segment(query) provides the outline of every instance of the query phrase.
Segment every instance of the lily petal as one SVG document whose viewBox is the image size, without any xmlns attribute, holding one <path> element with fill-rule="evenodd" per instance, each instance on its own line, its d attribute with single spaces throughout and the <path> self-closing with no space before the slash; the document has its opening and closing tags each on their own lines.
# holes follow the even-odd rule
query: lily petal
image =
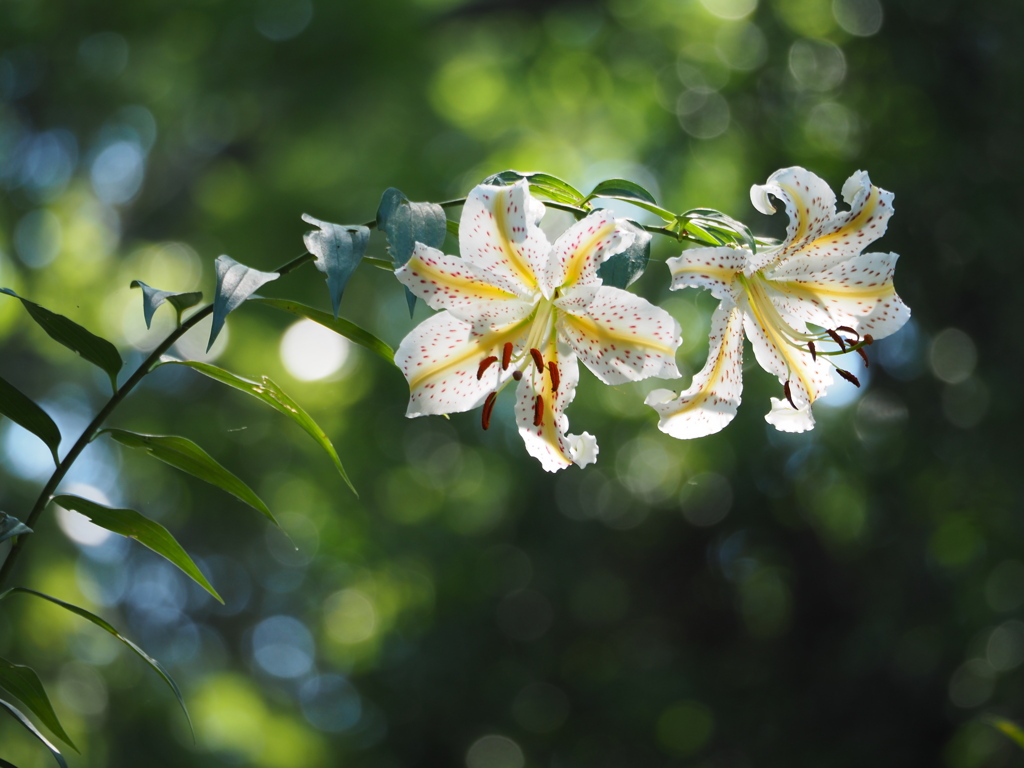
<svg viewBox="0 0 1024 768">
<path fill-rule="evenodd" d="M 891 253 L 869 253 L 848 259 L 828 270 L 793 281 L 772 281 L 771 285 L 779 291 L 777 302 L 789 315 L 825 328 L 849 326 L 862 335 L 870 334 L 876 338 L 883 338 L 900 329 L 910 317 L 910 309 L 896 293 L 893 283 L 893 274 L 898 255 Z"/>
<path fill-rule="evenodd" d="M 732 303 L 736 275 L 745 271 L 748 267 L 750 254 L 748 250 L 726 247 L 713 247 L 684 250 L 681 256 L 665 260 L 672 275 L 671 290 L 677 290 L 688 287 L 699 287 L 708 289 L 718 299 Z"/>
<path fill-rule="evenodd" d="M 632 245 L 634 234 L 619 226 L 612 212 L 605 210 L 598 210 L 575 223 L 558 238 L 552 248 L 552 255 L 545 270 L 537 275 L 546 297 L 551 297 L 555 289 L 599 283 L 597 272 L 599 266 L 609 257 Z"/>
<path fill-rule="evenodd" d="M 752 345 L 757 361 L 764 370 L 777 376 L 781 384 L 788 383 L 793 401 L 799 408 L 822 396 L 833 381 L 831 366 L 824 357 L 813 358 L 810 353 L 794 346 L 784 334 L 783 329 L 786 325 L 778 316 L 778 311 L 766 295 L 756 295 L 752 301 L 746 294 L 741 299 L 740 308 L 743 314 L 744 330 Z"/>
<path fill-rule="evenodd" d="M 554 472 L 573 464 L 583 467 L 597 460 L 598 448 L 596 439 L 588 433 L 577 435 L 567 434 L 569 423 L 564 411 L 574 397 L 579 375 L 577 360 L 571 349 L 563 343 L 549 344 L 541 353 L 547 363 L 554 363 L 558 372 L 557 389 L 553 387 L 550 372 L 534 369 L 518 383 L 515 410 L 516 419 L 528 453 L 540 461 L 544 470 Z M 537 401 L 538 395 L 541 399 L 539 426 Z"/>
<path fill-rule="evenodd" d="M 447 309 L 455 316 L 467 322 L 493 324 L 498 325 L 522 318 L 529 314 L 535 302 L 529 294 L 523 295 L 519 286 L 511 280 L 480 268 L 463 258 L 445 255 L 440 251 L 417 242 L 413 254 L 409 261 L 394 273 L 398 279 L 433 309 Z"/>
<path fill-rule="evenodd" d="M 484 329 L 463 321 L 446 310 L 428 318 L 417 326 L 404 338 L 395 354 L 395 361 L 409 382 L 410 399 L 406 414 L 410 417 L 468 411 L 482 404 L 488 395 L 511 376 L 512 370 L 503 371 L 498 364 L 489 365 L 482 377 L 478 377 L 481 362 L 490 355 L 500 358 L 505 343 L 512 342 L 516 356 L 523 354 L 525 320 L 521 320 L 491 329 Z"/>
<path fill-rule="evenodd" d="M 817 215 L 804 233 L 785 242 L 775 264 L 766 271 L 766 278 L 785 280 L 800 279 L 829 269 L 862 252 L 864 248 L 884 234 L 893 210 L 894 194 L 871 185 L 867 172 L 859 171 L 850 177 L 843 188 L 844 199 L 852 206 L 849 211 L 837 213 L 833 210 L 827 219 L 821 221 Z M 795 208 L 805 210 L 809 204 L 806 195 L 794 198 Z M 814 176 L 818 184 L 810 184 L 814 190 L 826 184 Z M 793 183 L 796 192 L 800 191 L 800 183 Z"/>
<path fill-rule="evenodd" d="M 652 391 L 644 401 L 660 415 L 659 429 L 675 438 L 688 439 L 706 436 L 720 431 L 734 418 L 741 400 L 742 385 L 743 331 L 743 313 L 737 308 L 720 304 L 712 317 L 709 354 L 704 367 L 693 378 L 690 387 L 677 396 L 671 391 L 663 389 Z"/>
<path fill-rule="evenodd" d="M 650 377 L 677 378 L 681 375 L 675 363 L 675 352 L 682 340 L 680 325 L 670 314 L 640 297 L 626 291 L 608 286 L 601 286 L 583 313 L 577 314 L 574 309 L 574 294 L 580 290 L 589 292 L 587 285 L 577 289 L 570 289 L 565 297 L 555 300 L 554 306 L 564 311 L 559 316 L 558 331 L 588 368 L 606 384 L 618 384 Z"/>
<path fill-rule="evenodd" d="M 753 257 L 749 273 L 760 270 L 772 263 L 786 257 L 790 246 L 795 243 L 801 243 L 812 233 L 835 218 L 835 196 L 828 184 L 818 176 L 801 167 L 796 166 L 778 170 L 770 176 L 765 185 L 753 185 L 750 192 L 751 202 L 759 212 L 770 215 L 776 211 L 768 196 L 773 195 L 783 201 L 790 219 L 787 229 L 787 237 L 781 249 L 761 252 Z"/>
<path fill-rule="evenodd" d="M 538 223 L 544 212 L 544 205 L 529 194 L 528 185 L 524 180 L 510 186 L 479 185 L 471 191 L 464 205 L 459 228 L 460 251 L 464 259 L 485 270 L 498 274 L 511 281 L 527 294 L 537 289 L 536 275 L 547 266 L 550 255 L 550 243 Z"/>
<path fill-rule="evenodd" d="M 772 408 L 770 412 L 765 415 L 765 420 L 781 432 L 799 433 L 811 430 L 815 424 L 810 404 L 805 405 L 798 409 L 793 408 L 787 401 L 776 398 L 771 398 Z"/>
</svg>

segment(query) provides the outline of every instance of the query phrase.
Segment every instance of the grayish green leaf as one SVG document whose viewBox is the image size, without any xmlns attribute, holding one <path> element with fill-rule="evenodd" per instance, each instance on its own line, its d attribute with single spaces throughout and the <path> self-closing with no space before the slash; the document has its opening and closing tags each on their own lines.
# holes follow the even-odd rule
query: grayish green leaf
<svg viewBox="0 0 1024 768">
<path fill-rule="evenodd" d="M 220 382 L 252 396 L 293 420 L 329 455 L 344 480 L 355 494 L 356 492 L 329 438 L 304 409 L 268 377 L 262 377 L 260 382 L 246 379 L 216 366 L 201 362 L 170 360 L 164 360 L 161 364 L 170 363 L 184 365 Z"/>
<path fill-rule="evenodd" d="M 316 257 L 315 265 L 326 277 L 334 314 L 337 318 L 343 292 L 351 276 L 364 256 L 370 236 L 370 230 L 364 226 L 345 226 L 322 221 L 303 213 L 302 219 L 319 228 L 304 234 L 304 243 L 308 251 Z"/>
<path fill-rule="evenodd" d="M 389 188 L 383 194 L 376 218 L 378 228 L 386 235 L 389 253 L 396 268 L 403 266 L 410 259 L 417 241 L 431 248 L 440 248 L 443 244 L 447 231 L 446 216 L 443 208 L 437 204 L 426 202 L 415 203 L 410 201 L 402 192 L 394 188 Z M 411 315 L 417 298 L 406 288 L 407 301 Z"/>
<path fill-rule="evenodd" d="M 4 700 L 0 700 L 0 706 L 6 709 L 17 721 L 50 750 L 54 757 L 62 768 L 68 768 L 67 764 L 60 752 L 35 726 L 22 712 L 12 705 Z"/>
<path fill-rule="evenodd" d="M 640 277 L 649 263 L 652 235 L 636 222 L 626 220 L 620 222 L 621 226 L 634 234 L 633 242 L 624 250 L 610 257 L 598 267 L 598 275 L 605 285 L 623 289 Z"/>
<path fill-rule="evenodd" d="M 0 686 L 20 700 L 53 733 L 77 752 L 80 752 L 59 721 L 42 684 L 36 673 L 30 667 L 14 664 L 0 657 Z"/>
<path fill-rule="evenodd" d="M 13 537 L 32 533 L 32 529 L 16 518 L 0 511 L 0 543 Z"/>
<path fill-rule="evenodd" d="M 46 412 L 33 401 L 0 376 L 0 413 L 7 417 L 41 439 L 50 449 L 55 465 L 59 464 L 58 450 L 61 440 L 59 429 Z"/>
<path fill-rule="evenodd" d="M 128 447 L 144 450 L 155 458 L 224 490 L 263 514 L 277 525 L 276 520 L 266 505 L 247 485 L 217 462 L 200 447 L 188 439 L 178 436 L 152 435 L 139 434 L 118 429 L 107 428 L 97 434 L 107 433 L 115 440 Z"/>
<path fill-rule="evenodd" d="M 278 278 L 280 274 L 263 272 L 246 266 L 225 255 L 220 255 L 215 262 L 217 277 L 217 291 L 215 297 L 211 333 L 207 349 L 211 348 L 222 328 L 227 315 L 239 306 L 263 285 Z"/>
<path fill-rule="evenodd" d="M 676 215 L 658 205 L 656 200 L 650 192 L 640 185 L 625 179 L 612 179 L 601 182 L 586 196 L 586 201 L 596 198 L 602 198 L 622 200 L 655 214 L 669 222 L 675 221 Z"/>
<path fill-rule="evenodd" d="M 170 304 L 176 309 L 179 324 L 182 311 L 200 302 L 202 298 L 202 292 L 192 292 L 178 293 L 160 290 L 152 287 L 138 280 L 133 280 L 130 284 L 130 288 L 140 288 L 143 292 L 143 306 L 144 316 L 147 328 L 151 328 L 151 322 L 156 309 L 165 302 Z"/>
<path fill-rule="evenodd" d="M 53 503 L 70 510 L 78 512 L 87 517 L 98 526 L 117 534 L 134 539 L 171 562 L 223 604 L 222 599 L 186 552 L 168 531 L 162 526 L 132 509 L 117 509 L 104 506 L 80 497 L 69 495 L 61 495 L 52 499 Z"/>
<path fill-rule="evenodd" d="M 52 312 L 33 302 L 19 296 L 12 290 L 0 287 L 0 293 L 4 293 L 19 299 L 35 322 L 54 340 L 75 352 L 107 373 L 111 380 L 112 386 L 116 391 L 116 377 L 123 364 L 122 360 L 116 348 L 109 341 L 97 336 L 65 317 Z"/>
<path fill-rule="evenodd" d="M 334 318 L 329 314 L 303 304 L 294 301 L 270 298 L 258 298 L 250 300 L 268 306 L 302 317 L 312 320 L 328 328 L 379 355 L 392 364 L 394 360 L 394 351 L 384 342 L 369 332 L 343 318 Z"/>
<path fill-rule="evenodd" d="M 124 644 L 146 662 L 167 684 L 172 690 L 188 721 L 190 729 L 193 727 L 181 693 L 177 685 L 162 666 L 137 645 L 123 636 L 111 625 L 103 619 L 82 608 L 37 591 L 22 587 L 14 587 L 0 593 L 0 601 L 15 593 L 28 594 L 46 600 L 67 610 L 89 621 L 112 635 Z"/>
</svg>

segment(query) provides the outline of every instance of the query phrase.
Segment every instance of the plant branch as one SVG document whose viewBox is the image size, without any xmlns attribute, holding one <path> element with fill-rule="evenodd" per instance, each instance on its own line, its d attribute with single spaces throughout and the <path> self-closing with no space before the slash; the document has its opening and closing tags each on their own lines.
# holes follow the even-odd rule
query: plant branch
<svg viewBox="0 0 1024 768">
<path fill-rule="evenodd" d="M 41 491 L 24 524 L 34 529 L 38 519 L 49 502 L 53 493 L 82 452 L 116 408 L 152 369 L 164 353 L 188 331 L 213 312 L 214 304 L 209 304 L 188 317 L 164 339 L 116 391 L 87 427 L 57 467 Z M 28 535 L 20 535 L 17 539 L 0 569 L 0 591 L 5 586 L 25 545 Z M 305 253 L 275 270 L 282 276 L 291 272 L 315 258 L 311 253 Z"/>
</svg>

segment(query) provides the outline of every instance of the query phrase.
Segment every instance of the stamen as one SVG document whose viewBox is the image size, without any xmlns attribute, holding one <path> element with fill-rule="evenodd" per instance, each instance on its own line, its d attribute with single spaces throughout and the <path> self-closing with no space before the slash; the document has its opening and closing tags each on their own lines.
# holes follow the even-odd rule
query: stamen
<svg viewBox="0 0 1024 768">
<path fill-rule="evenodd" d="M 869 359 L 863 347 L 857 346 L 856 351 L 862 359 L 866 368 L 869 367 Z"/>
<path fill-rule="evenodd" d="M 784 394 L 786 398 L 792 406 L 795 409 L 799 410 L 794 401 L 792 397 L 791 392 L 790 382 L 787 380 L 784 385 Z"/>
<path fill-rule="evenodd" d="M 863 342 L 865 345 L 869 345 L 873 344 L 874 340 L 873 336 L 869 334 L 865 334 L 863 337 Z"/>
<path fill-rule="evenodd" d="M 541 426 L 543 419 L 543 411 L 544 409 L 542 396 L 537 395 L 535 401 L 533 426 Z"/>
<path fill-rule="evenodd" d="M 812 361 L 816 361 L 816 350 L 815 345 L 813 341 L 808 341 L 808 348 L 812 358 Z"/>
<path fill-rule="evenodd" d="M 835 343 L 845 352 L 846 350 L 846 341 L 835 331 L 827 328 L 826 332 Z"/>
<path fill-rule="evenodd" d="M 513 373 L 512 376 L 515 381 L 521 381 L 523 377 L 523 372 L 517 368 Z"/>
<path fill-rule="evenodd" d="M 531 348 L 530 353 L 532 357 L 538 372 L 543 372 L 544 368 L 544 364 L 543 359 L 540 352 L 535 348 Z"/>
<path fill-rule="evenodd" d="M 483 430 L 488 430 L 494 406 L 496 402 L 497 393 L 495 392 L 490 393 L 485 401 L 482 412 L 482 426 Z"/>
<path fill-rule="evenodd" d="M 837 373 L 843 378 L 853 384 L 859 388 L 860 387 L 860 383 L 856 376 L 851 373 L 850 372 L 840 368 L 836 368 Z"/>
<path fill-rule="evenodd" d="M 506 370 L 510 365 L 513 349 L 513 344 L 510 342 L 505 342 L 503 349 L 501 365 L 502 370 Z"/>
<path fill-rule="evenodd" d="M 839 331 L 843 331 L 851 334 L 856 335 L 857 339 L 856 343 L 860 341 L 860 334 L 854 329 L 847 326 L 840 326 L 835 330 Z"/>
<path fill-rule="evenodd" d="M 497 356 L 489 356 L 481 361 L 478 368 L 477 379 L 480 380 L 488 368 L 497 361 Z"/>
<path fill-rule="evenodd" d="M 560 377 L 557 365 L 554 361 L 549 361 L 548 365 L 548 369 L 551 381 L 552 389 L 552 393 L 557 393 L 560 381 Z"/>
</svg>

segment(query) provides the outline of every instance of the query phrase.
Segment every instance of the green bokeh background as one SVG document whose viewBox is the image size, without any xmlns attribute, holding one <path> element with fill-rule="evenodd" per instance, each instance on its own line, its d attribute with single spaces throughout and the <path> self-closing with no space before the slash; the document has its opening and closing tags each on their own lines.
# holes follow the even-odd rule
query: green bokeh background
<svg viewBox="0 0 1024 768">
<path fill-rule="evenodd" d="M 253 486 L 277 513 L 291 542 L 236 500 L 146 458 L 98 440 L 64 488 L 97 491 L 170 527 L 227 599 L 224 608 L 134 542 L 74 543 L 49 511 L 27 547 L 18 582 L 96 610 L 167 665 L 185 692 L 197 738 L 158 677 L 97 628 L 20 595 L 0 604 L 0 656 L 36 668 L 81 752 L 71 766 L 602 768 L 645 766 L 1010 766 L 1022 763 L 1019 748 L 980 720 L 987 714 L 1024 721 L 1024 532 L 1020 454 L 1020 243 L 1024 15 L 1017 0 L 612 0 L 601 2 L 414 0 L 134 0 L 4 0 L 0 6 L 0 282 L 109 338 L 136 364 L 172 322 L 165 308 L 147 334 L 133 278 L 169 290 L 212 290 L 217 254 L 268 270 L 302 253 L 303 213 L 348 224 L 372 220 L 381 191 L 394 185 L 418 201 L 460 197 L 487 175 L 508 168 L 549 171 L 583 188 L 616 175 L 648 185 L 669 209 L 715 206 L 771 236 L 783 232 L 784 218 L 757 215 L 746 192 L 780 166 L 805 165 L 838 187 L 858 168 L 895 195 L 896 214 L 878 248 L 901 253 L 895 282 L 915 317 L 899 335 L 875 345 L 864 391 L 837 390 L 818 406 L 814 433 L 780 436 L 762 420 L 778 384 L 749 360 L 743 408 L 722 434 L 687 444 L 658 433 L 641 385 L 607 388 L 585 372 L 569 417 L 601 442 L 598 465 L 547 476 L 525 453 L 504 400 L 486 434 L 473 414 L 405 421 L 406 382 L 395 368 L 357 347 L 334 378 L 301 382 L 283 366 L 279 345 L 291 318 L 249 306 L 232 315 L 217 362 L 245 376 L 271 375 L 329 432 L 361 494 L 357 500 L 308 438 L 275 412 L 186 370 L 156 372 L 112 420 L 116 427 L 189 436 Z M 0 372 L 56 416 L 68 444 L 104 400 L 104 375 L 44 337 L 14 300 L 0 300 Z M 396 346 L 412 326 L 401 289 L 388 273 L 364 266 L 349 285 L 341 312 Z M 0 424 L 0 509 L 23 518 L 45 477 L 46 453 L 8 421 Z M 694 291 L 669 294 L 665 269 L 655 262 L 635 289 L 673 311 L 685 330 L 679 365 L 687 376 L 703 364 L 712 299 Z M 10 719 L 0 720 L 0 756 L 23 768 L 52 765 L 52 758 Z M 308 268 L 262 291 L 329 307 L 321 276 Z M 655 261 L 676 254 L 670 242 L 655 242 Z M 375 233 L 369 254 L 385 255 Z"/>
</svg>

